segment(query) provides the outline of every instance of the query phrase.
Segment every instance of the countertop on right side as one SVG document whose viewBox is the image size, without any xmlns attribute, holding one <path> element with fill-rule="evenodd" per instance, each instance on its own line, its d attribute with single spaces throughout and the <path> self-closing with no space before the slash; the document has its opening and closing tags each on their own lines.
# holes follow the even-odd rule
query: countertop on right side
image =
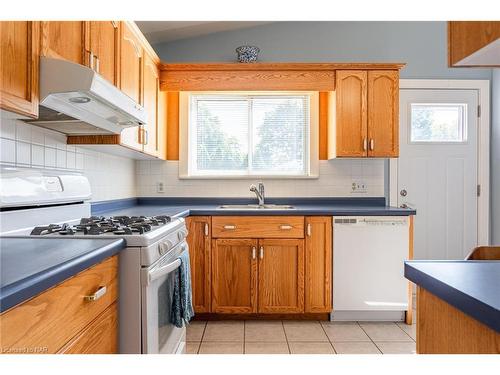
<svg viewBox="0 0 500 375">
<path fill-rule="evenodd" d="M 406 278 L 468 315 L 499 333 L 500 333 L 500 261 L 483 261 L 479 260 L 449 261 L 416 260 L 414 261 L 406 261 L 404 273 Z"/>
</svg>

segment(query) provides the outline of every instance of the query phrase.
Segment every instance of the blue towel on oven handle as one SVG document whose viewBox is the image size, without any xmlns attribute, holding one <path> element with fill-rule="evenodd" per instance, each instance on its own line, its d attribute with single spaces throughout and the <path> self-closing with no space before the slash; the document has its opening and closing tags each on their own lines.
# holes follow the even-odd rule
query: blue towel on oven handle
<svg viewBox="0 0 500 375">
<path fill-rule="evenodd" d="M 189 253 L 187 250 L 182 252 L 179 256 L 181 263 L 181 265 L 176 269 L 174 277 L 174 289 L 171 313 L 171 323 L 175 325 L 176 327 L 181 328 L 186 324 L 187 325 L 194 315 L 194 312 L 192 304 L 192 289 L 191 285 L 190 262 Z"/>
</svg>

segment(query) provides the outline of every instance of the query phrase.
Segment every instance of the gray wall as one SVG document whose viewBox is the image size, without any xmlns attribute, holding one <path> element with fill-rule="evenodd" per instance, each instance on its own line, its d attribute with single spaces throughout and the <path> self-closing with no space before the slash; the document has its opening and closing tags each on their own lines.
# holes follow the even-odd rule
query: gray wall
<svg viewBox="0 0 500 375">
<path fill-rule="evenodd" d="M 491 238 L 493 244 L 500 244 L 500 69 L 494 69 L 492 76 L 492 111 L 491 144 L 491 206 Z"/>
<path fill-rule="evenodd" d="M 261 49 L 260 61 L 305 62 L 319 62 L 323 61 L 346 62 L 406 62 L 407 66 L 401 72 L 401 78 L 464 79 L 492 79 L 492 69 L 451 68 L 447 67 L 447 22 L 280 22 L 244 29 L 218 33 L 153 46 L 164 62 L 226 62 L 235 61 L 236 56 L 234 50 L 238 45 L 249 44 L 257 45 Z M 491 205 L 492 242 L 500 245 L 500 73 L 497 69 L 493 74 L 492 89 L 492 107 L 491 170 L 492 174 L 491 183 L 492 198 Z"/>
<path fill-rule="evenodd" d="M 235 61 L 236 55 L 234 51 L 237 46 L 245 44 L 256 44 L 261 50 L 260 61 L 274 61 L 319 62 L 324 61 L 347 62 L 406 62 L 407 66 L 401 72 L 402 78 L 460 78 L 491 79 L 491 69 L 447 68 L 447 22 L 363 22 L 278 22 L 255 27 L 219 33 L 162 44 L 153 45 L 163 62 L 186 62 L 215 61 L 224 62 Z"/>
</svg>

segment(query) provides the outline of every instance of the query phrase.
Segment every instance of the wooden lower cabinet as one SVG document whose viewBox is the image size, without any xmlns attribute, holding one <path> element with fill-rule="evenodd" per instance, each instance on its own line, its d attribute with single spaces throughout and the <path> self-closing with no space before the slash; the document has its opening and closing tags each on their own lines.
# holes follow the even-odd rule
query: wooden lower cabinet
<svg viewBox="0 0 500 375">
<path fill-rule="evenodd" d="M 194 313 L 237 314 L 309 314 L 330 313 L 332 309 L 332 217 L 314 216 L 309 217 L 299 216 L 191 216 L 186 219 L 190 257 Z"/>
<path fill-rule="evenodd" d="M 258 241 L 253 239 L 216 239 L 212 241 L 212 308 L 212 312 L 219 313 L 253 313 L 257 312 L 257 263 L 256 254 Z"/>
<path fill-rule="evenodd" d="M 109 307 L 97 318 L 84 329 L 78 336 L 62 349 L 59 353 L 64 354 L 112 354 L 118 352 L 118 306 L 116 302 Z"/>
<path fill-rule="evenodd" d="M 192 295 L 193 305 L 195 313 L 206 313 L 210 312 L 211 293 L 210 289 L 211 265 L 210 261 L 211 255 L 211 220 L 210 216 L 192 216 L 185 219 L 188 232 L 187 240 L 189 248 L 190 261 L 192 285 Z"/>
<path fill-rule="evenodd" d="M 118 295 L 118 259 L 115 255 L 36 296 L 4 312 L 0 316 L 1 345 L 3 353 L 20 353 L 47 354 L 69 351 L 73 353 L 98 353 L 102 352 L 109 353 L 117 345 L 113 338 L 117 336 L 116 311 L 116 303 Z M 106 292 L 98 299 L 91 301 L 84 298 L 106 286 Z M 101 338 L 101 332 L 106 336 Z"/>
<path fill-rule="evenodd" d="M 304 239 L 264 239 L 259 241 L 258 284 L 258 313 L 299 313 L 304 312 Z"/>
<path fill-rule="evenodd" d="M 305 242 L 305 312 L 310 313 L 330 313 L 332 310 L 332 271 L 333 267 L 332 238 L 332 217 L 313 216 L 305 218 L 306 233 Z"/>
</svg>

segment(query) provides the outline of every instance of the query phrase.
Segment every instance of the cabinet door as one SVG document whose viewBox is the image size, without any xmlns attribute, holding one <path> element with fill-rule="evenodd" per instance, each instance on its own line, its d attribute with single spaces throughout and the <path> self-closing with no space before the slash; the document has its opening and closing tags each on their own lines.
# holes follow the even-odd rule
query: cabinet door
<svg viewBox="0 0 500 375">
<path fill-rule="evenodd" d="M 58 353 L 65 354 L 115 354 L 118 350 L 118 307 L 116 301 L 84 329 L 69 343 Z"/>
<path fill-rule="evenodd" d="M 360 71 L 340 70 L 336 72 L 336 140 L 337 144 L 336 151 L 337 156 L 342 157 L 363 157 L 367 155 L 367 71 Z"/>
<path fill-rule="evenodd" d="M 121 45 L 120 52 L 120 86 L 121 90 L 139 104 L 143 104 L 142 89 L 143 50 L 138 39 L 126 23 L 122 21 L 121 26 L 121 36 L 120 41 Z M 140 136 L 143 130 L 139 127 L 131 127 L 123 130 L 121 134 L 121 143 L 129 147 L 142 151 L 143 147 L 142 141 Z"/>
<path fill-rule="evenodd" d="M 212 241 L 212 312 L 217 313 L 252 313 L 257 312 L 257 262 L 256 258 L 257 244 L 257 240 L 245 239 L 217 239 Z"/>
<path fill-rule="evenodd" d="M 41 31 L 42 35 L 41 39 L 42 49 L 41 54 L 48 57 L 59 58 L 83 65 L 89 65 L 89 55 L 85 50 L 85 22 L 81 21 L 45 21 L 41 23 Z"/>
<path fill-rule="evenodd" d="M 332 271 L 333 267 L 332 252 L 332 217 L 327 217 L 314 216 L 306 218 L 305 259 L 305 313 L 320 313 L 331 312 L 332 308 Z"/>
<path fill-rule="evenodd" d="M 368 71 L 368 131 L 369 147 L 368 156 L 373 157 L 397 157 L 399 153 L 399 72 L 394 70 L 382 71 Z"/>
<path fill-rule="evenodd" d="M 259 276 L 258 295 L 258 313 L 300 313 L 304 312 L 304 240 L 290 239 L 266 239 L 264 240 L 259 240 L 259 263 L 258 272 Z"/>
<path fill-rule="evenodd" d="M 155 62 L 146 54 L 144 55 L 143 94 L 144 107 L 145 107 L 147 114 L 147 124 L 144 125 L 144 131 L 143 135 L 144 139 L 144 144 L 143 151 L 151 155 L 158 156 L 158 105 L 159 83 L 159 72 Z"/>
<path fill-rule="evenodd" d="M 39 44 L 39 22 L 31 21 L 27 22 L 21 21 L 1 21 L 0 27 L 0 107 L 5 110 L 33 117 L 38 117 L 38 102 Z"/>
<path fill-rule="evenodd" d="M 119 23 L 115 21 L 90 21 L 89 24 L 90 36 L 89 40 L 90 50 L 94 55 L 93 69 L 114 85 L 118 85 L 118 70 L 119 66 L 118 62 L 119 56 Z"/>
<path fill-rule="evenodd" d="M 186 218 L 186 224 L 188 231 L 187 240 L 189 247 L 192 287 L 192 296 L 195 313 L 210 313 L 210 252 L 211 243 L 210 216 L 194 216 Z"/>
</svg>

